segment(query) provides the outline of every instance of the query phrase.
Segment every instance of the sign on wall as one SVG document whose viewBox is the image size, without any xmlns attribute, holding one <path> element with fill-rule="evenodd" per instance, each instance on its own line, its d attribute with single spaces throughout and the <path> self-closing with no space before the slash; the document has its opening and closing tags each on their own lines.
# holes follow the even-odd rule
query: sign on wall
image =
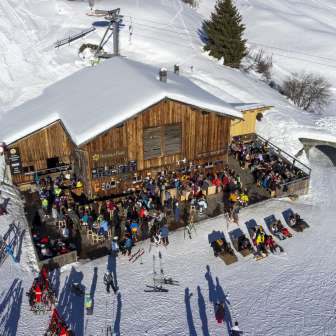
<svg viewBox="0 0 336 336">
<path fill-rule="evenodd" d="M 9 150 L 9 154 L 8 159 L 11 171 L 12 174 L 14 175 L 21 174 L 22 172 L 22 166 L 20 154 L 18 149 L 16 148 L 12 148 Z"/>
<path fill-rule="evenodd" d="M 137 161 L 133 160 L 126 163 L 118 164 L 110 166 L 101 167 L 93 168 L 91 172 L 92 179 L 96 179 L 106 177 L 124 175 L 124 174 L 133 173 L 137 171 Z"/>
</svg>

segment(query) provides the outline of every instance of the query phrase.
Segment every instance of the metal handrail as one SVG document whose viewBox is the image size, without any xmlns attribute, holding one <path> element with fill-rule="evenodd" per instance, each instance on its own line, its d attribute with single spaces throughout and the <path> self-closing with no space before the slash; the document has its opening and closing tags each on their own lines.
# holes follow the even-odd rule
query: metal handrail
<svg viewBox="0 0 336 336">
<path fill-rule="evenodd" d="M 265 142 L 267 142 L 271 147 L 275 148 L 279 151 L 286 154 L 288 156 L 293 159 L 293 165 L 296 161 L 297 162 L 303 166 L 308 169 L 309 173 L 308 175 L 310 175 L 311 172 L 311 168 L 307 166 L 307 165 L 303 163 L 299 160 L 290 154 L 286 152 L 277 146 L 272 143 L 268 140 L 257 134 L 254 135 L 258 138 L 259 138 Z"/>
</svg>

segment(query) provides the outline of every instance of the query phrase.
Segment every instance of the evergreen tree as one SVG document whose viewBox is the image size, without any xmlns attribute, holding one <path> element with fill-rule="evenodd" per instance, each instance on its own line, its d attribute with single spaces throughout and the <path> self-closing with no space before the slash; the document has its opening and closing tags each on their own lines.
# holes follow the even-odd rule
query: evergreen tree
<svg viewBox="0 0 336 336">
<path fill-rule="evenodd" d="M 210 55 L 218 59 L 224 57 L 224 64 L 237 69 L 240 65 L 241 59 L 247 54 L 246 45 L 246 40 L 242 37 L 245 27 L 241 22 L 242 18 L 237 9 L 233 4 L 231 0 L 218 0 L 215 6 L 215 12 L 211 14 L 211 18 L 203 23 L 203 28 L 206 35 L 206 43 L 203 50 L 210 51 Z"/>
</svg>

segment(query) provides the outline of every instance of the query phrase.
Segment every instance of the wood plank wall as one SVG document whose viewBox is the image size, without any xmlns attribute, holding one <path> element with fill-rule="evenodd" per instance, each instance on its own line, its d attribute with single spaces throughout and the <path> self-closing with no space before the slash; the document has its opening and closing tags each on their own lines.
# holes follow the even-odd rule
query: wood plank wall
<svg viewBox="0 0 336 336">
<path fill-rule="evenodd" d="M 231 137 L 247 134 L 256 133 L 256 121 L 257 123 L 256 117 L 258 113 L 263 113 L 271 108 L 271 106 L 266 106 L 255 109 L 247 110 L 242 112 L 243 114 L 244 120 L 238 120 L 240 119 L 232 120 L 230 134 L 231 132 Z"/>
<path fill-rule="evenodd" d="M 22 166 L 24 167 L 29 166 L 34 166 L 35 170 L 41 170 L 47 168 L 46 158 L 59 157 L 64 162 L 69 164 L 72 160 L 72 156 L 74 149 L 74 147 L 69 137 L 65 131 L 61 122 L 57 121 L 50 125 L 28 136 L 23 138 L 16 142 L 11 144 L 8 148 L 18 148 L 20 154 Z M 13 182 L 17 184 L 24 183 L 32 181 L 32 176 L 21 174 L 23 175 L 13 175 Z"/>
<path fill-rule="evenodd" d="M 230 136 L 230 130 L 231 118 L 211 112 L 207 112 L 180 102 L 165 99 L 142 112 L 132 118 L 96 137 L 78 148 L 73 144 L 60 120 L 10 145 L 9 148 L 18 148 L 21 156 L 22 166 L 34 166 L 35 170 L 42 170 L 47 168 L 46 158 L 59 157 L 63 162 L 76 164 L 75 171 L 90 185 L 86 192 L 92 195 L 94 187 L 98 184 L 111 181 L 111 176 L 92 180 L 92 169 L 100 167 L 122 164 L 126 164 L 133 160 L 137 162 L 137 170 L 143 174 L 155 170 L 159 171 L 162 167 L 169 168 L 178 166 L 177 161 L 184 159 L 200 164 L 209 160 L 225 159 Z M 144 158 L 143 129 L 153 127 L 159 127 L 165 125 L 181 125 L 181 152 L 169 155 L 164 155 L 146 160 Z M 32 175 L 13 175 L 13 182 L 18 184 L 32 181 Z M 119 192 L 130 186 L 130 180 L 134 173 L 124 177 L 119 184 Z M 161 131 L 164 137 L 164 130 Z"/>
<path fill-rule="evenodd" d="M 87 154 L 88 161 L 87 168 L 87 175 L 91 179 L 91 172 L 93 168 L 112 165 L 133 160 L 137 160 L 137 170 L 144 172 L 150 171 L 152 169 L 175 164 L 178 160 L 185 159 L 200 162 L 206 162 L 207 159 L 213 157 L 225 157 L 230 135 L 230 127 L 231 119 L 227 117 L 218 115 L 212 112 L 206 112 L 179 102 L 165 99 L 144 111 L 133 118 L 125 122 L 122 127 L 115 127 L 103 134 L 95 138 L 81 147 Z M 144 160 L 143 135 L 143 128 L 158 127 L 164 125 L 178 124 L 180 123 L 182 127 L 182 149 L 181 153 L 170 155 L 166 155 L 146 160 Z M 95 155 L 111 153 L 119 153 L 119 156 L 108 157 L 98 160 L 94 160 Z M 92 181 L 92 190 L 96 183 L 103 183 L 111 180 L 111 177 L 103 177 Z"/>
</svg>

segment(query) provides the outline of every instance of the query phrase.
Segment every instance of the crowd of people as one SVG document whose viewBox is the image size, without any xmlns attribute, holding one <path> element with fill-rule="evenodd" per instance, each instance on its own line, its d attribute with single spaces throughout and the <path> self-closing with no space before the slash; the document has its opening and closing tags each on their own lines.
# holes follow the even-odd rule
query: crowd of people
<svg viewBox="0 0 336 336">
<path fill-rule="evenodd" d="M 230 146 L 231 153 L 239 162 L 241 169 L 249 169 L 253 175 L 257 185 L 267 190 L 274 196 L 277 190 L 287 191 L 286 183 L 287 183 L 305 176 L 304 172 L 279 156 L 267 142 L 264 142 L 258 139 L 245 143 L 239 139 L 233 140 Z"/>
<path fill-rule="evenodd" d="M 51 176 L 41 177 L 35 176 L 36 189 L 37 189 L 44 215 L 43 221 L 51 216 L 57 224 L 60 232 L 59 236 L 55 237 L 49 234 L 47 228 L 42 227 L 40 220 L 36 217 L 33 224 L 32 231 L 33 241 L 40 259 L 42 260 L 64 254 L 77 249 L 76 240 L 79 234 L 78 230 L 71 219 L 68 212 L 73 206 L 73 200 L 70 193 L 70 189 L 83 187 L 82 182 L 68 173 L 61 172 L 54 180 Z"/>
<path fill-rule="evenodd" d="M 60 229 L 60 239 L 51 244 L 49 237 L 40 237 L 36 231 L 34 237 L 43 259 L 68 250 L 69 244 L 77 233 L 68 210 L 75 212 L 80 221 L 81 229 L 89 230 L 104 238 L 117 237 L 120 248 L 130 254 L 132 249 L 137 240 L 149 238 L 156 244 L 169 244 L 168 235 L 169 235 L 168 222 L 173 222 L 176 227 L 187 225 L 190 220 L 194 220 L 197 212 L 200 216 L 208 209 L 207 191 L 211 186 L 216 192 L 223 191 L 226 212 L 237 222 L 239 209 L 249 203 L 249 196 L 243 186 L 239 176 L 227 166 L 219 172 L 215 173 L 210 172 L 204 173 L 196 170 L 183 173 L 169 172 L 162 172 L 154 176 L 147 176 L 143 181 L 139 189 L 124 196 L 116 199 L 98 199 L 90 201 L 85 200 L 80 202 L 74 200 L 71 190 L 83 187 L 82 182 L 69 174 L 60 173 L 56 178 L 48 177 L 35 179 L 41 202 L 41 206 L 47 216 L 51 216 L 55 221 Z"/>
</svg>

